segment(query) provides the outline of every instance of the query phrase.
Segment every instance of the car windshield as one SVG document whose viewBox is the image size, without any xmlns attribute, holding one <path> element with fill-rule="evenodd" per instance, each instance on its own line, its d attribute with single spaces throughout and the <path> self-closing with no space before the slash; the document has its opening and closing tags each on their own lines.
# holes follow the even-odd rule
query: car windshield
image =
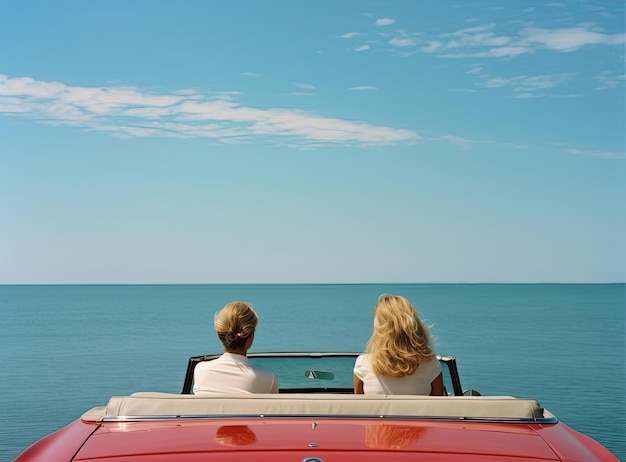
<svg viewBox="0 0 626 462">
<path fill-rule="evenodd" d="M 281 393 L 308 392 L 334 392 L 351 393 L 353 389 L 353 377 L 352 373 L 355 361 L 360 353 L 348 352 L 346 353 L 249 353 L 248 357 L 251 364 L 271 371 L 276 374 Z M 454 357 L 444 356 L 438 356 L 442 367 L 445 391 L 449 394 L 462 394 Z M 198 362 L 215 360 L 219 355 L 191 357 L 189 368 L 193 369 Z M 191 380 L 194 370 L 188 371 L 187 375 L 188 379 L 183 389 L 183 393 L 191 393 Z"/>
<path fill-rule="evenodd" d="M 352 389 L 353 385 L 352 371 L 357 354 L 347 354 L 339 356 L 292 356 L 270 357 L 250 357 L 250 363 L 272 371 L 276 374 L 281 389 L 322 388 L 345 388 Z"/>
</svg>

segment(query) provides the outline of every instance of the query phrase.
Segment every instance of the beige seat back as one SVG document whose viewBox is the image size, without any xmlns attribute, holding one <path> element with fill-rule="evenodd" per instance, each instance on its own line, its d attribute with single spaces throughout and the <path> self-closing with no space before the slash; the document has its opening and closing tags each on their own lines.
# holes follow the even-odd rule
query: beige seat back
<svg viewBox="0 0 626 462">
<path fill-rule="evenodd" d="M 445 397 L 384 395 L 305 394 L 248 394 L 203 396 L 145 392 L 126 396 L 112 397 L 106 407 L 94 408 L 83 415 L 82 420 L 99 421 L 105 418 L 149 416 L 235 416 L 275 416 L 279 415 L 300 416 L 390 416 L 460 418 L 527 419 L 539 419 L 544 417 L 543 410 L 536 400 L 507 397 L 463 397 L 449 396 Z"/>
</svg>

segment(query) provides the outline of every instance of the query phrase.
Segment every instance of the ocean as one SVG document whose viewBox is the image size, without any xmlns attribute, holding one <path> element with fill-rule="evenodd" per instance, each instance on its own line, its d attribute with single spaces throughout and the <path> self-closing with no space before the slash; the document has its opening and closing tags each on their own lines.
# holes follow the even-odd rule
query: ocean
<svg viewBox="0 0 626 462">
<path fill-rule="evenodd" d="M 213 314 L 229 301 L 242 300 L 252 303 L 260 318 L 252 351 L 362 351 L 371 332 L 373 307 L 381 292 L 406 296 L 431 326 L 437 354 L 456 356 L 463 388 L 477 390 L 484 395 L 506 395 L 535 398 L 566 424 L 595 439 L 612 451 L 622 461 L 626 461 L 626 409 L 625 284 L 359 284 L 351 285 L 49 285 L 0 286 L 0 373 L 0 460 L 9 462 L 36 440 L 74 420 L 90 407 L 106 404 L 110 396 L 142 391 L 180 392 L 189 356 L 223 352 L 212 328 Z"/>
</svg>

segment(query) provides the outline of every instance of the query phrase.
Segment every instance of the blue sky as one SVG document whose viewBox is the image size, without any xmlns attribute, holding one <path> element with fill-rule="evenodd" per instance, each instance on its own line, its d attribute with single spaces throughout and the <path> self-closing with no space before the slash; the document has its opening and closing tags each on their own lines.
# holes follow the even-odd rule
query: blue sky
<svg viewBox="0 0 626 462">
<path fill-rule="evenodd" d="M 274 283 L 463 282 L 613 282 L 626 280 L 625 13 L 623 2 L 554 2 L 184 1 L 178 2 L 42 1 L 0 2 L 0 283 Z"/>
</svg>

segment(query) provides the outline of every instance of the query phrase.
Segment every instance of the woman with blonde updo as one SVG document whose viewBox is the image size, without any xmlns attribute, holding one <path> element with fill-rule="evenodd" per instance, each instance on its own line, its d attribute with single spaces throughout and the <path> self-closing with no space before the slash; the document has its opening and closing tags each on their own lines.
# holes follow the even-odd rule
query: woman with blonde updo
<svg viewBox="0 0 626 462">
<path fill-rule="evenodd" d="M 369 394 L 440 395 L 444 394 L 441 366 L 433 350 L 428 330 L 409 301 L 404 297 L 385 294 L 380 296 L 374 310 L 374 330 L 366 348 L 366 352 L 357 358 L 354 368 L 354 393 L 359 394 Z"/>
<path fill-rule="evenodd" d="M 224 306 L 215 316 L 214 325 L 217 335 L 224 347 L 224 354 L 215 360 L 202 362 L 197 365 L 194 371 L 194 394 L 239 393 L 278 393 L 277 381 L 274 373 L 251 365 L 248 360 L 247 353 L 253 342 L 255 329 L 259 319 L 249 303 L 235 301 Z"/>
</svg>

